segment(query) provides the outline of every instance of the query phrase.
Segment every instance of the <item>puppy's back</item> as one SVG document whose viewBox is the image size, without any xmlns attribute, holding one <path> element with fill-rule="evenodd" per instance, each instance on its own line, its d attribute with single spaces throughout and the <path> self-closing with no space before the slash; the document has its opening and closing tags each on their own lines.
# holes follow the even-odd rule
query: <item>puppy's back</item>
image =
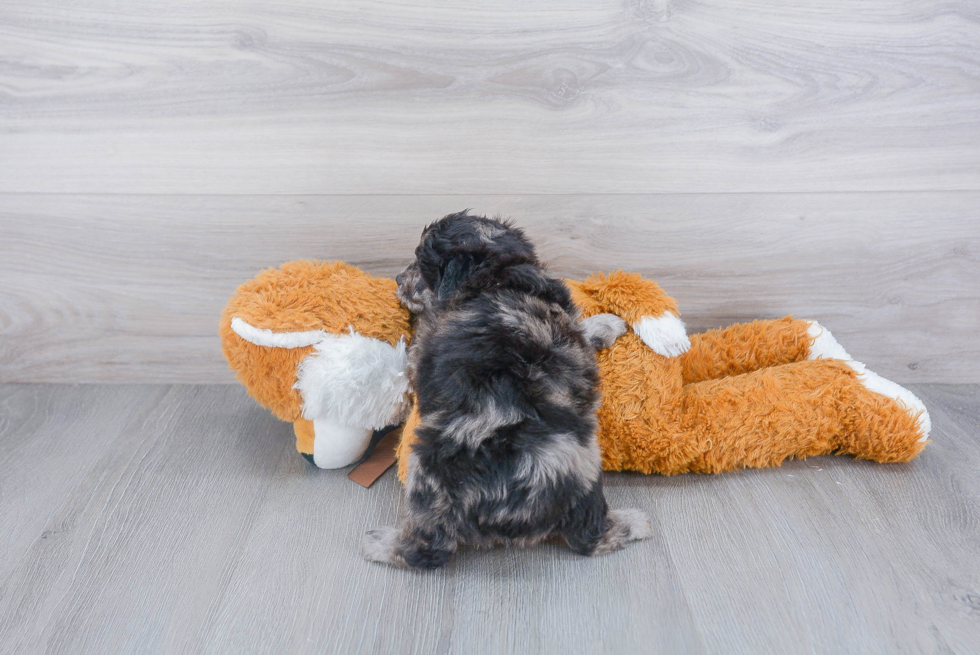
<svg viewBox="0 0 980 655">
<path fill-rule="evenodd" d="M 602 492 L 600 455 L 596 437 L 597 375 L 594 352 L 586 340 L 566 286 L 544 274 L 532 246 L 521 231 L 508 223 L 464 213 L 449 215 L 425 228 L 415 260 L 399 278 L 400 296 L 423 311 L 410 351 L 410 368 L 420 414 L 406 482 L 407 503 L 399 527 L 369 531 L 362 543 L 362 554 L 374 561 L 425 568 L 442 566 L 460 544 L 531 543 L 550 536 L 561 536 L 575 552 L 592 556 L 620 548 L 629 541 L 649 537 L 649 524 L 641 512 L 610 512 Z"/>
<path fill-rule="evenodd" d="M 460 513 L 462 522 L 472 521 L 485 538 L 515 538 L 548 532 L 570 501 L 589 492 L 599 473 L 599 454 L 595 439 L 597 394 L 597 375 L 594 356 L 575 320 L 560 304 L 514 290 L 492 290 L 428 315 L 419 327 L 413 357 L 414 379 L 421 421 L 414 455 L 426 476 L 428 492 L 440 490 Z"/>
</svg>

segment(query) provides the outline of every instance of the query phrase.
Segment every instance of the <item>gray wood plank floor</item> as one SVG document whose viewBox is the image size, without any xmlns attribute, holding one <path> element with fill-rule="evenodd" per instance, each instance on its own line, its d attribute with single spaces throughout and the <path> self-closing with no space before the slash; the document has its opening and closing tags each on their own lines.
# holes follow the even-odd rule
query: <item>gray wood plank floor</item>
<svg viewBox="0 0 980 655">
<path fill-rule="evenodd" d="M 934 441 L 915 463 L 889 466 L 829 457 L 787 463 L 782 468 L 702 477 L 605 476 L 611 505 L 642 507 L 652 515 L 657 535 L 620 553 L 589 561 L 558 547 L 461 553 L 444 571 L 422 574 L 368 565 L 356 553 L 364 530 L 395 521 L 400 487 L 390 472 L 368 491 L 356 486 L 340 472 L 317 471 L 293 452 L 289 427 L 256 406 L 238 386 L 0 385 L 0 650 L 7 652 L 353 652 L 462 653 L 466 652 L 977 653 L 980 646 L 980 385 L 913 385 L 933 412 Z"/>
</svg>

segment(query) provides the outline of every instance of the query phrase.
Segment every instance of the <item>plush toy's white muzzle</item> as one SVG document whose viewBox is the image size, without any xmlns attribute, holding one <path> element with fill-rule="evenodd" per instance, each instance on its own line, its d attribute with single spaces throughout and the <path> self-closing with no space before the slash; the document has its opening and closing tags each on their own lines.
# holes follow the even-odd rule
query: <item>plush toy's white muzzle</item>
<svg viewBox="0 0 980 655">
<path fill-rule="evenodd" d="M 320 468 L 327 469 L 343 468 L 359 460 L 363 455 L 370 443 L 374 430 L 358 428 L 335 422 L 329 419 L 314 419 L 314 449 L 313 456 L 315 465 Z"/>
<path fill-rule="evenodd" d="M 351 326 L 349 334 L 339 335 L 318 330 L 301 332 L 275 332 L 255 327 L 236 317 L 232 319 L 232 329 L 244 339 L 259 346 L 292 348 L 314 346 L 315 350 L 299 364 L 295 386 L 303 400 L 302 415 L 314 424 L 314 463 L 321 468 L 340 468 L 358 461 L 368 447 L 374 430 L 401 422 L 409 409 L 406 344 L 402 339 L 394 347 L 382 341 L 357 334 Z"/>
</svg>

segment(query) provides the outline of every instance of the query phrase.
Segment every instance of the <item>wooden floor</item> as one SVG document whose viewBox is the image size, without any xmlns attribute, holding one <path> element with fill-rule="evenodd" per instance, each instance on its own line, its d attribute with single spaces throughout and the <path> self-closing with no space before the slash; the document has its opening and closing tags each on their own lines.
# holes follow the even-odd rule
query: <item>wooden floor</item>
<svg viewBox="0 0 980 655">
<path fill-rule="evenodd" d="M 980 642 L 980 385 L 914 385 L 932 411 L 935 440 L 918 460 L 908 465 L 880 465 L 829 456 L 785 464 L 781 469 L 670 478 L 622 474 L 606 475 L 607 496 L 613 506 L 640 506 L 653 517 L 655 536 L 622 552 L 590 561 L 555 546 L 462 553 L 442 572 L 414 573 L 368 564 L 356 552 L 363 531 L 394 522 L 401 490 L 391 471 L 368 491 L 338 473 L 316 470 L 292 450 L 290 429 L 254 404 L 238 386 L 90 385 L 1 385 L 0 398 L 0 651 L 14 653 L 150 652 L 577 653 L 622 652 L 759 653 L 977 653 Z"/>
</svg>

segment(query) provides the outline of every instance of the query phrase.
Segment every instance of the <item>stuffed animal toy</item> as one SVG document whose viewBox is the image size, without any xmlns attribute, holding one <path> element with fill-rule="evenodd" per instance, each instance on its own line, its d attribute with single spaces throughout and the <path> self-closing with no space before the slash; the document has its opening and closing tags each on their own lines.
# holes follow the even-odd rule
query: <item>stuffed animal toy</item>
<svg viewBox="0 0 980 655">
<path fill-rule="evenodd" d="M 687 336 L 675 302 L 656 285 L 638 275 L 620 272 L 567 283 L 584 319 L 603 312 L 620 316 L 631 328 L 610 347 L 597 353 L 603 399 L 599 411 L 599 439 L 604 469 L 666 474 L 715 473 L 738 468 L 777 466 L 785 459 L 838 453 L 881 462 L 908 462 L 924 448 L 931 424 L 925 406 L 910 391 L 878 376 L 851 358 L 828 331 L 813 321 L 790 318 L 757 321 Z M 410 409 L 406 346 L 411 337 L 410 316 L 397 300 L 394 280 L 373 277 L 345 263 L 293 262 L 263 273 L 240 287 L 223 312 L 220 330 L 225 356 L 253 397 L 283 420 L 293 422 L 299 451 L 321 468 L 339 468 L 359 460 L 376 429 L 401 422 Z M 404 480 L 409 468 L 415 415 L 409 416 L 398 448 L 400 477 Z"/>
<path fill-rule="evenodd" d="M 406 344 L 411 335 L 410 316 L 397 300 L 394 280 L 373 277 L 346 263 L 298 261 L 265 271 L 239 287 L 225 309 L 219 326 L 224 355 L 252 396 L 279 418 L 293 423 L 298 451 L 320 468 L 341 468 L 358 460 L 369 446 L 374 430 L 402 422 L 409 407 Z"/>
<path fill-rule="evenodd" d="M 618 272 L 607 276 L 597 273 L 584 282 L 566 281 L 583 318 L 609 312 L 623 318 L 633 329 L 617 339 L 611 347 L 597 352 L 601 395 L 598 439 L 605 470 L 625 470 L 668 475 L 682 473 L 717 473 L 733 469 L 777 466 L 785 459 L 840 453 L 880 462 L 904 462 L 913 459 L 924 448 L 931 425 L 924 404 L 908 390 L 873 373 L 852 358 L 819 323 L 788 317 L 776 320 L 761 320 L 687 336 L 674 300 L 652 282 L 634 274 Z M 413 413 L 407 421 L 399 447 L 399 477 L 405 481 L 417 415 Z"/>
</svg>

